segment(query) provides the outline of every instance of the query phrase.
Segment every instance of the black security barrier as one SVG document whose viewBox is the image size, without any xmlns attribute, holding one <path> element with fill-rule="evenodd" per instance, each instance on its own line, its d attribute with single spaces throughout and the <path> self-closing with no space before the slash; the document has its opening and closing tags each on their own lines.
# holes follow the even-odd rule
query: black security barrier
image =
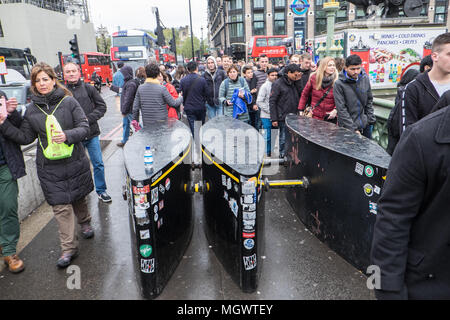
<svg viewBox="0 0 450 320">
<path fill-rule="evenodd" d="M 191 159 L 192 137 L 189 128 L 179 121 L 171 119 L 163 122 L 157 122 L 132 135 L 124 148 L 124 158 L 127 175 L 127 183 L 124 191 L 124 195 L 128 202 L 132 243 L 132 250 L 134 254 L 134 262 L 140 276 L 140 285 L 144 297 L 151 299 L 160 294 L 176 268 L 189 244 L 193 230 L 192 197 L 186 190 L 186 186 L 191 184 Z M 144 152 L 147 145 L 153 149 L 153 156 L 154 160 L 152 173 L 144 169 Z"/>
<path fill-rule="evenodd" d="M 289 114 L 285 120 L 290 133 L 286 136 L 289 152 L 289 163 L 287 173 L 287 179 L 299 179 L 304 176 L 310 182 L 307 190 L 297 189 L 287 189 L 287 198 L 297 215 L 310 231 L 333 250 L 357 268 L 365 272 L 369 264 L 370 250 L 377 210 L 377 204 L 391 157 L 376 143 L 351 131 L 327 122 Z"/>
<path fill-rule="evenodd" d="M 263 165 L 265 142 L 262 136 L 254 128 L 243 122 L 226 116 L 219 116 L 210 120 L 202 127 L 200 132 L 202 153 L 202 164 L 205 222 L 205 231 L 209 242 L 219 260 L 231 277 L 244 292 L 252 292 L 256 290 L 260 273 L 261 262 L 264 246 L 264 193 L 260 182 Z"/>
</svg>

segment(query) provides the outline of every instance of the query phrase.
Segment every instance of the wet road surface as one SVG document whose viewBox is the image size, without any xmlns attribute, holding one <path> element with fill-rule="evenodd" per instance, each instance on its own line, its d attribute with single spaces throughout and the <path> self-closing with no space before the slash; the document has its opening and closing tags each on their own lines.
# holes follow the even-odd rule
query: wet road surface
<svg viewBox="0 0 450 320">
<path fill-rule="evenodd" d="M 195 221 L 192 239 L 184 256 L 158 300 L 171 299 L 219 300 L 298 299 L 374 299 L 373 292 L 367 289 L 365 276 L 337 255 L 312 235 L 299 220 L 288 203 L 283 190 L 272 190 L 266 195 L 265 252 L 258 264 L 262 269 L 257 291 L 250 294 L 243 293 L 223 268 L 209 246 L 204 232 L 202 195 L 196 193 L 193 200 Z M 121 140 L 121 116 L 118 112 L 114 95 L 106 90 L 103 94 L 109 107 L 106 116 L 101 120 L 102 138 L 108 135 L 110 142 L 103 151 L 108 192 L 113 200 L 111 204 L 100 203 L 95 192 L 89 194 L 88 201 L 93 225 L 95 229 L 95 238 L 87 240 L 80 238 L 80 255 L 73 262 L 74 268 L 62 270 L 55 266 L 60 253 L 56 220 L 52 218 L 23 249 L 20 254 L 26 265 L 25 272 L 15 275 L 5 270 L 0 271 L 0 299 L 142 299 L 139 289 L 139 275 L 133 267 L 131 243 L 127 204 L 122 197 L 122 186 L 125 182 L 125 173 L 122 150 L 115 144 Z M 79 271 L 81 276 L 80 289 L 73 288 L 73 276 Z M 27 218 L 22 224 L 24 233 L 28 231 Z M 51 208 L 44 204 L 43 208 L 50 217 Z M 200 179 L 200 171 L 194 173 L 194 180 Z"/>
</svg>

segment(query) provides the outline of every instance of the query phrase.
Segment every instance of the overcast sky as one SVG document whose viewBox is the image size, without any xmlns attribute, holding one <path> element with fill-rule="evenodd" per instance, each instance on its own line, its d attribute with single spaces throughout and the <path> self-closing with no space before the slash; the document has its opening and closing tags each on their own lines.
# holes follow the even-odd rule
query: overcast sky
<svg viewBox="0 0 450 320">
<path fill-rule="evenodd" d="M 189 14 L 189 0 L 88 0 L 89 4 L 91 18 L 96 28 L 102 25 L 107 27 L 110 34 L 118 30 L 119 25 L 121 30 L 136 28 L 148 29 L 153 31 L 156 27 L 156 21 L 155 16 L 152 12 L 152 7 L 158 7 L 161 21 L 168 28 L 190 25 Z M 207 0 L 191 0 L 192 18 L 194 36 L 201 38 L 201 28 L 203 25 L 203 38 L 207 39 Z"/>
</svg>

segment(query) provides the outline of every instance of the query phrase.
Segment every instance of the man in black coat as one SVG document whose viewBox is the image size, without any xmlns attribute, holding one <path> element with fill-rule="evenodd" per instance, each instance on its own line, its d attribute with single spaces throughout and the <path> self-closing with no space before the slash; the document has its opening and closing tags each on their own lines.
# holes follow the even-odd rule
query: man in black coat
<svg viewBox="0 0 450 320">
<path fill-rule="evenodd" d="M 20 235 L 20 224 L 18 214 L 18 185 L 17 180 L 26 175 L 24 159 L 19 145 L 5 137 L 0 130 L 0 255 L 4 255 L 4 260 L 9 267 L 9 270 L 14 273 L 24 270 L 24 262 L 16 255 L 16 248 Z M 14 111 L 9 114 L 8 118 L 12 125 L 19 127 L 23 119 L 17 111 Z M 13 98 L 7 101 L 8 106 L 15 104 L 17 107 L 17 100 Z M 3 97 L 7 98 L 5 93 L 0 90 L 0 98 Z"/>
<path fill-rule="evenodd" d="M 106 85 L 113 91 L 121 94 L 120 103 L 120 107 L 123 118 L 123 138 L 121 142 L 117 143 L 118 147 L 123 147 L 128 140 L 129 136 L 131 123 L 132 119 L 132 112 L 135 96 L 139 85 L 138 84 L 139 81 L 134 79 L 134 75 L 133 70 L 130 66 L 126 65 L 119 70 L 124 75 L 124 84 L 122 88 L 110 84 Z"/>
<path fill-rule="evenodd" d="M 450 299 L 450 216 L 448 208 L 448 199 L 450 192 L 450 138 L 450 108 L 444 108 L 408 127 L 401 137 L 393 155 L 388 171 L 386 181 L 378 205 L 378 211 L 374 231 L 371 255 L 371 264 L 379 267 L 381 272 L 380 287 L 376 292 L 377 299 Z"/>
<path fill-rule="evenodd" d="M 285 72 L 282 77 L 275 81 L 272 87 L 271 95 L 269 99 L 270 115 L 273 127 L 279 127 L 280 131 L 279 139 L 280 149 L 279 157 L 284 158 L 286 153 L 285 142 L 286 129 L 285 120 L 288 113 L 297 113 L 298 104 L 300 99 L 299 93 L 295 85 L 295 81 L 299 78 L 301 72 L 299 66 L 295 64 L 290 64 L 285 68 Z"/>
<path fill-rule="evenodd" d="M 450 33 L 445 33 L 440 35 L 433 41 L 431 57 L 433 61 L 433 68 L 427 72 L 422 73 L 413 81 L 408 84 L 405 89 L 404 108 L 401 113 L 406 115 L 402 121 L 402 130 L 408 126 L 416 122 L 430 114 L 435 105 L 447 90 L 450 90 Z"/>
<path fill-rule="evenodd" d="M 90 134 L 83 142 L 84 147 L 88 150 L 90 160 L 93 166 L 95 187 L 99 199 L 106 203 L 113 201 L 106 191 L 107 189 L 105 178 L 104 165 L 102 158 L 102 154 L 99 137 L 100 133 L 100 129 L 97 121 L 104 116 L 107 107 L 105 102 L 96 89 L 92 86 L 88 85 L 81 81 L 81 75 L 79 65 L 72 63 L 67 63 L 64 67 L 64 77 L 68 83 L 67 87 L 72 93 L 83 109 L 89 122 L 90 130 Z"/>
<path fill-rule="evenodd" d="M 206 111 L 206 99 L 207 95 L 206 88 L 206 79 L 198 74 L 198 64 L 194 61 L 190 61 L 187 65 L 187 69 L 189 74 L 180 81 L 180 86 L 183 93 L 183 97 L 184 111 L 186 113 L 192 134 L 194 136 L 194 127 L 195 121 L 202 121 L 203 125 L 205 121 Z"/>
<path fill-rule="evenodd" d="M 219 69 L 216 60 L 213 56 L 209 56 L 206 61 L 207 67 L 205 72 L 203 76 L 206 82 L 206 106 L 208 114 L 208 118 L 211 119 L 219 115 L 223 115 L 223 107 L 220 103 L 218 98 L 220 85 L 227 78 L 227 74 L 223 69 Z"/>
</svg>

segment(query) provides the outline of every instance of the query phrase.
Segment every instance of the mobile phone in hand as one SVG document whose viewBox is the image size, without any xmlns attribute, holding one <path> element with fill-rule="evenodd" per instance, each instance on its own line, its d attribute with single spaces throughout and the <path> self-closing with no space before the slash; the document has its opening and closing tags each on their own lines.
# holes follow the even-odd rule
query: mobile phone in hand
<svg viewBox="0 0 450 320">
<path fill-rule="evenodd" d="M 4 116 L 7 115 L 6 100 L 5 96 L 2 96 L 0 99 L 0 115 Z"/>
</svg>

